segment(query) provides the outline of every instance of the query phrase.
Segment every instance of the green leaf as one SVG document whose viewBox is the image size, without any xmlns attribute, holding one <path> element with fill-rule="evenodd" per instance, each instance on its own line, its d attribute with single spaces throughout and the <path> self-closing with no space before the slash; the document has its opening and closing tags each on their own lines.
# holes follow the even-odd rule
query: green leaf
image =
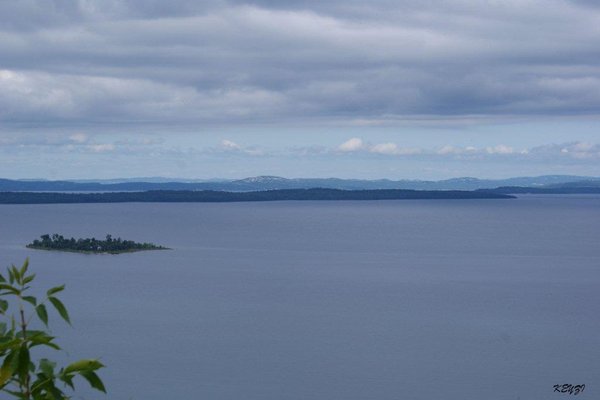
<svg viewBox="0 0 600 400">
<path fill-rule="evenodd" d="M 56 293 L 60 292 L 60 291 L 64 290 L 65 286 L 66 285 L 62 285 L 60 286 L 54 287 L 48 290 L 47 292 L 47 296 L 49 297 Z"/>
<path fill-rule="evenodd" d="M 23 284 L 25 285 L 29 283 L 34 280 L 34 279 L 36 275 L 37 274 L 33 274 L 28 276 L 23 279 Z"/>
<path fill-rule="evenodd" d="M 37 400 L 61 400 L 70 399 L 62 391 L 58 389 L 55 385 L 54 377 L 48 379 L 43 373 L 37 374 L 38 380 L 31 385 L 31 389 L 32 399 Z"/>
<path fill-rule="evenodd" d="M 14 279 L 20 286 L 21 284 L 21 279 L 22 279 L 20 275 L 19 270 L 13 265 L 12 264 L 11 268 Z"/>
<path fill-rule="evenodd" d="M 94 371 L 105 366 L 97 360 L 93 359 L 82 359 L 71 364 L 67 366 L 64 370 L 65 374 L 77 373 L 81 371 Z"/>
<path fill-rule="evenodd" d="M 49 347 L 55 350 L 61 350 L 61 347 L 54 343 L 49 340 L 54 340 L 52 339 L 48 340 L 39 340 L 35 343 L 30 346 L 31 347 L 40 346 L 44 346 Z"/>
<path fill-rule="evenodd" d="M 0 274 L 0 282 L 6 282 L 6 280 L 2 274 Z"/>
<path fill-rule="evenodd" d="M 14 266 L 11 267 L 13 268 L 7 268 L 7 269 L 9 276 L 9 283 L 12 285 L 14 283 L 15 279 L 14 272 L 13 274 L 14 268 Z"/>
<path fill-rule="evenodd" d="M 72 389 L 74 389 L 73 380 L 73 376 L 71 375 L 65 374 L 64 371 L 61 370 L 61 374 L 59 375 L 59 379 L 62 381 Z"/>
<path fill-rule="evenodd" d="M 9 340 L 3 341 L 0 344 L 0 351 L 4 352 L 5 351 L 11 348 L 12 348 L 22 342 L 18 339 L 10 339 L 9 337 Z"/>
<path fill-rule="evenodd" d="M 46 346 L 58 350 L 61 348 L 52 342 L 55 338 L 49 335 L 43 331 L 27 331 L 27 337 L 30 343 L 30 348 L 37 346 Z"/>
<path fill-rule="evenodd" d="M 52 386 L 49 388 L 50 394 L 51 392 L 54 397 L 54 399 L 59 400 L 64 399 L 68 399 L 68 397 L 60 390 L 54 386 Z"/>
<path fill-rule="evenodd" d="M 23 300 L 28 302 L 34 306 L 38 305 L 37 304 L 37 299 L 35 297 L 31 296 L 23 296 L 22 298 Z"/>
<path fill-rule="evenodd" d="M 53 377 L 54 375 L 54 369 L 56 365 L 56 363 L 50 361 L 50 360 L 44 358 L 40 360 L 39 365 L 40 370 L 48 377 Z"/>
<path fill-rule="evenodd" d="M 35 339 L 41 337 L 48 337 L 48 335 L 45 331 L 39 330 L 26 330 L 25 333 L 25 337 L 29 339 Z M 22 331 L 20 331 L 16 333 L 16 337 L 19 338 L 23 338 L 23 335 L 24 336 Z"/>
<path fill-rule="evenodd" d="M 19 275 L 23 280 L 23 276 L 24 278 L 27 271 L 29 264 L 29 258 L 26 258 L 20 270 L 19 271 Z"/>
<path fill-rule="evenodd" d="M 20 295 L 21 291 L 11 285 L 4 283 L 0 283 L 0 290 L 6 290 L 13 294 L 18 295 Z"/>
<path fill-rule="evenodd" d="M 63 304 L 60 300 L 54 297 L 48 297 L 49 300 L 53 305 L 59 314 L 67 323 L 71 324 L 69 316 L 67 310 Z"/>
<path fill-rule="evenodd" d="M 6 384 L 11 378 L 19 365 L 18 358 L 20 351 L 19 347 L 17 347 L 10 351 L 10 352 L 5 358 L 0 369 L 0 388 L 3 388 Z"/>
<path fill-rule="evenodd" d="M 106 393 L 106 390 L 102 381 L 95 372 L 91 371 L 83 371 L 79 373 L 82 377 L 88 381 L 91 387 L 103 392 Z"/>
<path fill-rule="evenodd" d="M 5 313 L 8 308 L 9 305 L 7 301 L 5 300 L 0 300 L 0 313 L 3 314 Z"/>
<path fill-rule="evenodd" d="M 44 304 L 39 304 L 35 309 L 38 317 L 44 324 L 44 325 L 48 326 L 48 317 L 47 310 Z"/>
<path fill-rule="evenodd" d="M 20 349 L 19 353 L 17 370 L 18 374 L 22 377 L 25 377 L 29 372 L 30 356 L 28 347 L 24 344 L 23 344 Z"/>
</svg>

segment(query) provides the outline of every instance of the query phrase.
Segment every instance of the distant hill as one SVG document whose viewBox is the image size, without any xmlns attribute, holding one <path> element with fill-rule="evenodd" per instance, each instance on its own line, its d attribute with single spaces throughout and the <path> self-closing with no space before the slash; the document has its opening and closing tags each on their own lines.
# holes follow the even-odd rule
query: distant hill
<svg viewBox="0 0 600 400">
<path fill-rule="evenodd" d="M 416 180 L 370 180 L 327 178 L 299 178 L 291 179 L 273 176 L 264 176 L 252 177 L 238 180 L 182 181 L 169 181 L 164 178 L 140 178 L 140 181 L 124 179 L 119 179 L 96 181 L 83 181 L 16 180 L 0 179 L 0 191 L 61 192 L 117 192 L 163 190 L 189 190 L 196 191 L 203 190 L 241 192 L 286 189 L 298 189 L 321 188 L 352 190 L 400 189 L 421 190 L 466 190 L 489 189 L 501 187 L 546 187 L 569 184 L 579 187 L 587 187 L 591 185 L 600 185 L 600 178 L 562 175 L 549 175 L 536 177 L 518 177 L 506 179 L 495 180 L 466 177 L 436 181 Z"/>
</svg>

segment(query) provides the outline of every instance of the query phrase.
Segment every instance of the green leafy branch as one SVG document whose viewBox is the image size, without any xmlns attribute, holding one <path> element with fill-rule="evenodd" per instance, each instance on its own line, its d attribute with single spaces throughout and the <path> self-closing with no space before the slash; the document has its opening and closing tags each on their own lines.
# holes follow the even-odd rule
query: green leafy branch
<svg viewBox="0 0 600 400">
<path fill-rule="evenodd" d="M 63 400 L 69 398 L 62 388 L 74 390 L 74 378 L 79 376 L 87 381 L 92 388 L 106 392 L 103 382 L 95 372 L 104 366 L 96 359 L 86 359 L 78 361 L 57 370 L 56 363 L 44 358 L 40 359 L 37 363 L 32 359 L 31 352 L 35 347 L 42 346 L 57 350 L 61 349 L 54 341 L 54 337 L 44 330 L 29 330 L 30 321 L 36 316 L 48 329 L 48 311 L 46 305 L 51 305 L 65 322 L 70 323 L 68 311 L 62 302 L 56 295 L 64 290 L 64 284 L 47 290 L 45 298 L 40 303 L 36 297 L 27 294 L 31 283 L 35 278 L 35 274 L 28 274 L 29 260 L 27 259 L 19 269 L 13 265 L 7 268 L 7 275 L 0 274 L 0 390 L 21 400 Z M 4 298 L 15 301 L 16 314 L 9 314 L 10 302 Z"/>
</svg>

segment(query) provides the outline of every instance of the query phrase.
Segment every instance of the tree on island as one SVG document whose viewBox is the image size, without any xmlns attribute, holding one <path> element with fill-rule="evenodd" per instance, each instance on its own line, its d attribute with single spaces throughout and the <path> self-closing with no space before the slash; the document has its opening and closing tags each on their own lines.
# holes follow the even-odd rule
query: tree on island
<svg viewBox="0 0 600 400">
<path fill-rule="evenodd" d="M 58 250 L 82 252 L 103 253 L 118 253 L 131 251 L 152 250 L 159 250 L 167 248 L 150 243 L 139 243 L 129 240 L 124 240 L 119 237 L 115 239 L 109 234 L 107 234 L 105 240 L 99 240 L 95 238 L 76 239 L 72 237 L 68 239 L 61 235 L 55 233 L 54 235 L 45 234 L 26 246 L 29 248 L 48 250 Z"/>
</svg>

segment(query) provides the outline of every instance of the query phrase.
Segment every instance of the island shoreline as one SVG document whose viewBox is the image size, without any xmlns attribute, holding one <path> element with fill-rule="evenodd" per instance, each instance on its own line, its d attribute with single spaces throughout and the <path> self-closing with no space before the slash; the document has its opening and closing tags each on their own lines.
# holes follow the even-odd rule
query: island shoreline
<svg viewBox="0 0 600 400">
<path fill-rule="evenodd" d="M 172 248 L 162 247 L 164 248 L 144 249 L 133 249 L 117 251 L 110 252 L 106 251 L 83 251 L 68 249 L 57 249 L 26 245 L 25 247 L 29 249 L 37 250 L 63 252 L 91 255 L 101 254 L 114 255 L 129 253 L 132 253 L 148 251 L 169 250 L 173 250 Z"/>
</svg>

